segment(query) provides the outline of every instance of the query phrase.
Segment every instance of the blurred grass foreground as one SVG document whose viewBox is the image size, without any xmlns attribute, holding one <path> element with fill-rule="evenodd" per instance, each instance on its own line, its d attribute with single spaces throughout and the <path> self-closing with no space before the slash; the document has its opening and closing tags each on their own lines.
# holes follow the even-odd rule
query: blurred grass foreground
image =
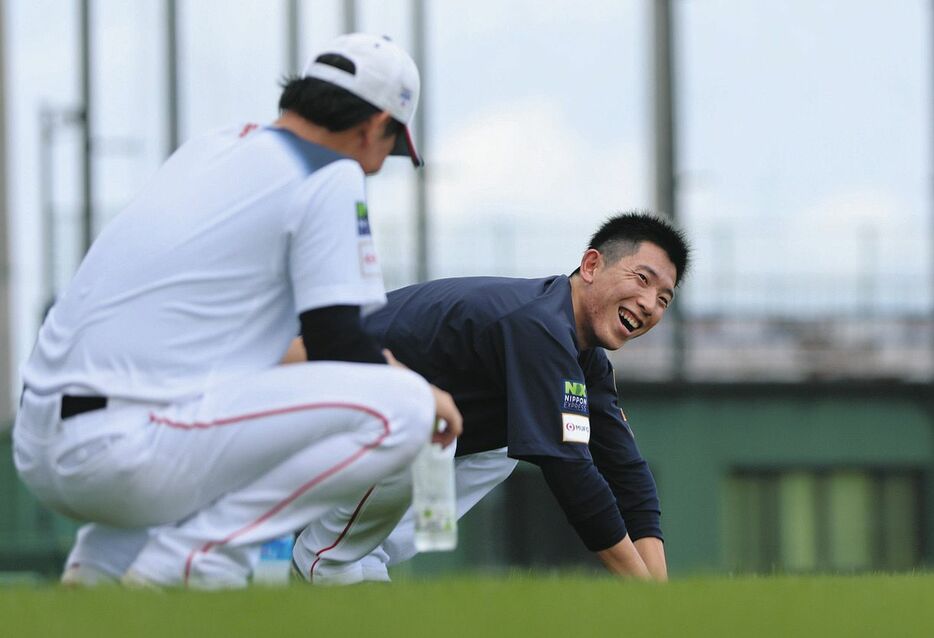
<svg viewBox="0 0 934 638">
<path fill-rule="evenodd" d="M 622 582 L 606 577 L 518 573 L 502 578 L 471 576 L 433 580 L 404 580 L 391 584 L 373 584 L 336 588 L 321 588 L 298 584 L 279 589 L 254 589 L 216 593 L 132 591 L 116 588 L 76 591 L 53 586 L 14 585 L 0 588 L 0 615 L 6 636 L 163 636 L 167 635 L 240 636 L 567 636 L 651 635 L 656 636 L 930 636 L 934 623 L 934 575 L 823 577 L 693 578 L 662 585 Z"/>
</svg>

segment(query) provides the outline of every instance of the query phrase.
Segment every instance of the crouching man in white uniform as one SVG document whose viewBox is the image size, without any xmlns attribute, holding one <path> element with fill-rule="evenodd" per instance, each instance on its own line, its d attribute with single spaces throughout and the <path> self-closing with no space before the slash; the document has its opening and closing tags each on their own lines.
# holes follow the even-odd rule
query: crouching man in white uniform
<svg viewBox="0 0 934 638">
<path fill-rule="evenodd" d="M 450 397 L 413 372 L 387 364 L 379 343 L 361 329 L 361 312 L 385 304 L 385 293 L 367 216 L 363 176 L 377 172 L 389 154 L 401 154 L 421 163 L 407 130 L 419 97 L 419 74 L 409 55 L 386 38 L 356 34 L 336 39 L 284 88 L 280 101 L 281 117 L 271 127 L 243 124 L 189 141 L 168 160 L 144 191 L 102 232 L 41 328 L 35 349 L 23 369 L 24 391 L 13 434 L 15 462 L 22 479 L 48 507 L 85 522 L 67 562 L 63 582 L 85 584 L 121 579 L 127 584 L 213 588 L 247 585 L 262 542 L 307 526 L 319 530 L 312 577 L 318 582 L 354 582 L 365 578 L 356 562 L 386 538 L 407 507 L 409 464 L 429 436 L 448 444 L 460 433 L 461 419 Z M 284 367 L 276 365 L 299 328 L 309 356 L 307 364 Z M 445 434 L 431 434 L 436 415 L 450 423 Z"/>
</svg>

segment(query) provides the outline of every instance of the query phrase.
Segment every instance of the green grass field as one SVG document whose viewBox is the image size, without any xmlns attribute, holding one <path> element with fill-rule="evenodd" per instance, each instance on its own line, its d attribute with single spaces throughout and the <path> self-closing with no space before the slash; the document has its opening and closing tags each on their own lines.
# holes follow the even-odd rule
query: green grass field
<svg viewBox="0 0 934 638">
<path fill-rule="evenodd" d="M 0 636 L 98 636 L 225 636 L 420 636 L 489 638 L 493 636 L 640 636 L 821 636 L 934 636 L 934 575 L 834 577 L 697 578 L 656 585 L 618 582 L 608 578 L 516 575 L 496 578 L 479 576 L 330 588 L 295 585 L 286 588 L 207 593 L 178 591 L 160 592 L 127 591 L 117 588 L 75 591 L 52 586 L 11 585 L 0 588 Z"/>
</svg>

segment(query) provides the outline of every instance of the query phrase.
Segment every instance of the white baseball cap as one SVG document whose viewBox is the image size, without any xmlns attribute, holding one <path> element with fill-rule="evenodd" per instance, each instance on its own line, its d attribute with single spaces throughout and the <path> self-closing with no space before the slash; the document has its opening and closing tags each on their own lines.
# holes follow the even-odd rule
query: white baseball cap
<svg viewBox="0 0 934 638">
<path fill-rule="evenodd" d="M 409 126 L 416 110 L 420 89 L 420 76 L 414 61 L 404 50 L 387 37 L 360 33 L 340 35 L 330 42 L 310 59 L 303 72 L 303 76 L 316 78 L 340 87 L 378 108 L 387 112 L 404 126 L 404 135 L 399 135 L 391 154 L 410 157 L 416 167 L 422 166 L 423 162 L 415 146 Z M 355 70 L 350 72 L 316 61 L 319 56 L 330 53 L 345 57 L 354 64 Z"/>
</svg>

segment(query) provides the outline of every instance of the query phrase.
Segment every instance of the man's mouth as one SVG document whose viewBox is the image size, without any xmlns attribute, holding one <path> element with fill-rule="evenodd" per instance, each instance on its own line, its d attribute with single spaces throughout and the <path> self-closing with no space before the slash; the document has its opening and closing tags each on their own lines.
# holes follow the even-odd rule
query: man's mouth
<svg viewBox="0 0 934 638">
<path fill-rule="evenodd" d="M 618 314 L 619 314 L 619 318 L 624 327 L 630 332 L 632 332 L 638 329 L 642 326 L 642 322 L 637 319 L 633 314 L 624 308 L 620 308 Z"/>
</svg>

